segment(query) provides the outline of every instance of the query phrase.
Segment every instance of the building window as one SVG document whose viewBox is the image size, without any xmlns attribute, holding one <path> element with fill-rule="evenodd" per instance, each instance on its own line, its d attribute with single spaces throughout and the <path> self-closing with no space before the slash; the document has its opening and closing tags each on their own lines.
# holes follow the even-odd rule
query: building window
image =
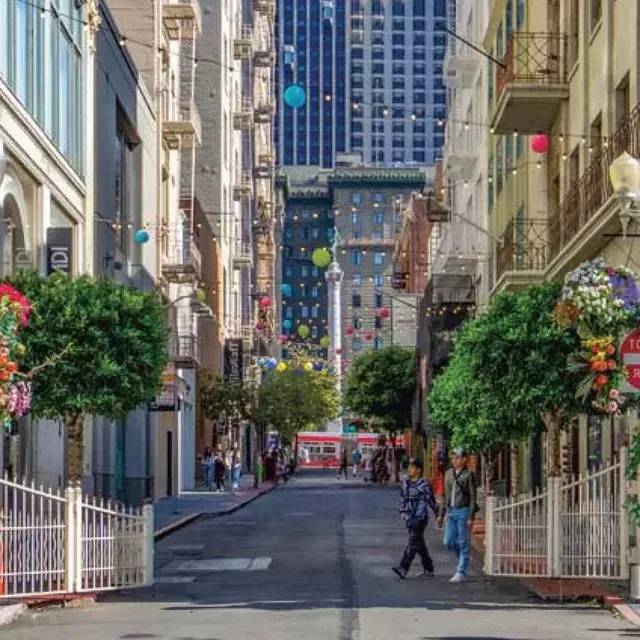
<svg viewBox="0 0 640 640">
<path fill-rule="evenodd" d="M 375 306 L 378 310 L 382 307 L 383 303 L 383 298 L 382 294 L 377 293 L 379 294 L 375 294 Z"/>
<path fill-rule="evenodd" d="M 285 315 L 287 319 L 292 319 L 293 315 L 293 308 L 290 306 L 289 306 L 286 308 Z"/>
<path fill-rule="evenodd" d="M 360 294 L 353 294 L 352 297 L 352 304 L 353 308 L 360 308 L 361 306 L 361 298 Z"/>
<path fill-rule="evenodd" d="M 353 252 L 352 256 L 352 260 L 353 264 L 357 266 L 361 264 L 361 258 L 362 260 L 361 251 L 357 250 Z"/>
<path fill-rule="evenodd" d="M 382 287 L 383 285 L 383 275 L 377 272 L 374 276 L 374 285 L 377 287 Z"/>
<path fill-rule="evenodd" d="M 355 225 L 359 224 L 360 220 L 360 216 L 359 212 L 353 212 L 352 215 L 352 224 Z"/>
<path fill-rule="evenodd" d="M 377 336 L 375 339 L 375 349 L 377 350 L 381 350 L 383 347 L 383 341 L 381 337 Z"/>
<path fill-rule="evenodd" d="M 354 273 L 352 277 L 352 286 L 356 287 L 360 287 L 362 283 L 362 275 L 359 273 Z"/>
<path fill-rule="evenodd" d="M 377 266 L 382 266 L 384 263 L 384 254 L 381 252 L 376 252 L 374 256 L 374 264 Z"/>
<path fill-rule="evenodd" d="M 361 205 L 361 197 L 360 193 L 354 191 L 351 195 L 351 199 L 352 205 L 357 206 Z"/>
<path fill-rule="evenodd" d="M 593 31 L 596 27 L 600 21 L 602 16 L 602 0 L 590 0 L 590 30 Z"/>
<path fill-rule="evenodd" d="M 319 311 L 319 307 L 317 306 L 313 306 L 311 309 L 311 314 L 312 318 L 317 319 L 318 317 Z"/>
<path fill-rule="evenodd" d="M 301 316 L 303 319 L 307 319 L 309 316 L 309 310 L 308 306 L 305 305 L 301 307 Z"/>
<path fill-rule="evenodd" d="M 355 330 L 358 331 L 362 328 L 362 321 L 359 316 L 355 316 L 353 317 L 353 321 L 352 323 Z"/>
<path fill-rule="evenodd" d="M 377 329 L 381 329 L 382 327 L 382 319 L 378 316 L 376 316 L 375 319 L 374 323 L 374 327 Z"/>
<path fill-rule="evenodd" d="M 308 266 L 304 265 L 302 265 L 301 268 L 301 277 L 303 278 L 307 278 L 309 274 L 308 270 Z"/>
<path fill-rule="evenodd" d="M 318 298 L 319 296 L 319 289 L 317 286 L 313 286 L 311 289 L 311 297 L 314 298 Z"/>
<path fill-rule="evenodd" d="M 357 353 L 357 352 L 361 351 L 362 345 L 360 338 L 353 338 L 352 343 L 352 351 Z"/>
<path fill-rule="evenodd" d="M 286 268 L 285 266 L 285 277 L 287 278 L 291 278 L 293 275 L 293 270 L 291 266 L 287 266 Z"/>
<path fill-rule="evenodd" d="M 383 224 L 384 218 L 384 213 L 380 211 L 377 211 L 375 214 L 375 224 Z"/>
<path fill-rule="evenodd" d="M 312 339 L 317 339 L 318 337 L 318 327 L 314 326 L 311 329 L 311 335 Z"/>
</svg>

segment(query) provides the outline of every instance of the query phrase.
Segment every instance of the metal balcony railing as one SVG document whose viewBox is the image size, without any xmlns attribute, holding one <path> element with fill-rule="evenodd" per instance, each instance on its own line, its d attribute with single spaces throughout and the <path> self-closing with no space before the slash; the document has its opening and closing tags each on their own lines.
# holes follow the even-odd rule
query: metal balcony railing
<svg viewBox="0 0 640 640">
<path fill-rule="evenodd" d="M 496 74 L 496 88 L 498 98 L 508 84 L 517 83 L 541 85 L 550 84 L 562 84 L 567 82 L 566 54 L 567 44 L 567 36 L 560 33 L 548 33 L 514 32 L 508 42 L 503 62 L 505 67 L 497 67 Z"/>
<path fill-rule="evenodd" d="M 180 284 L 195 282 L 201 278 L 202 269 L 201 264 L 201 254 L 199 248 L 192 243 L 183 247 L 175 247 L 169 250 L 168 254 L 163 258 L 162 271 L 163 275 L 170 282 Z"/>
<path fill-rule="evenodd" d="M 581 229 L 585 227 L 613 193 L 613 189 L 609 177 L 609 166 L 624 151 L 635 157 L 640 156 L 640 102 L 608 141 L 607 145 L 597 153 L 579 180 L 574 183 L 566 194 L 559 208 L 551 215 L 549 232 L 550 242 L 550 260 L 553 260 Z"/>
<path fill-rule="evenodd" d="M 508 272 L 537 271 L 544 271 L 547 265 L 549 249 L 547 237 L 548 226 L 546 220 L 520 220 L 512 218 L 509 222 L 497 246 L 496 255 L 497 279 Z"/>
<path fill-rule="evenodd" d="M 178 334 L 170 336 L 169 349 L 171 360 L 177 364 L 186 367 L 193 367 L 198 365 L 201 361 L 201 348 L 199 338 L 192 334 Z"/>
</svg>

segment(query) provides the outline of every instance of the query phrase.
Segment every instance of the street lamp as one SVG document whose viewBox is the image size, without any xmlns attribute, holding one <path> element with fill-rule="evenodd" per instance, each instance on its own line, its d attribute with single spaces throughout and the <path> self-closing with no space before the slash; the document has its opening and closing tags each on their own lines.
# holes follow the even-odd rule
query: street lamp
<svg viewBox="0 0 640 640">
<path fill-rule="evenodd" d="M 626 239 L 628 225 L 632 219 L 636 221 L 640 219 L 640 212 L 637 205 L 638 196 L 638 192 L 640 188 L 640 162 L 626 152 L 624 152 L 611 163 L 609 170 L 609 176 L 615 193 L 621 204 L 621 209 L 618 214 L 622 226 L 623 238 Z"/>
</svg>

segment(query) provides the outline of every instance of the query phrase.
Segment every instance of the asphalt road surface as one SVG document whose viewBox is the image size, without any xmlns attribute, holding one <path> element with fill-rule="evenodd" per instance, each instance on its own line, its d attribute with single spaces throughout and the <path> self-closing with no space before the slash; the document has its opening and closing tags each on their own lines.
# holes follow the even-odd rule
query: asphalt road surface
<svg viewBox="0 0 640 640">
<path fill-rule="evenodd" d="M 402 583 L 389 569 L 399 559 L 405 540 L 403 525 L 397 516 L 397 490 L 337 481 L 332 474 L 308 474 L 274 491 L 235 514 L 217 519 L 201 519 L 158 543 L 156 551 L 156 587 L 112 596 L 87 609 L 54 609 L 28 613 L 12 626 L 0 630 L 0 640 L 299 640 L 506 640 L 562 640 L 640 638 L 640 631 L 606 611 L 585 606 L 549 605 L 533 599 L 517 581 L 489 581 L 474 573 L 465 584 L 453 585 L 447 583 L 455 568 L 455 558 L 442 548 L 441 534 L 430 524 L 428 542 L 436 563 L 436 575 L 432 578 L 413 577 Z"/>
</svg>

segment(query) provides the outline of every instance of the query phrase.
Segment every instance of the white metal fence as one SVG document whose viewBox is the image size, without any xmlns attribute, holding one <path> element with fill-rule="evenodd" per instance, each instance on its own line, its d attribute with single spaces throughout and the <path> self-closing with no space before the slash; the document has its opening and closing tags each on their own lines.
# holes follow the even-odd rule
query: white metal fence
<svg viewBox="0 0 640 640">
<path fill-rule="evenodd" d="M 63 493 L 9 481 L 5 476 L 0 483 L 0 598 L 20 598 L 79 592 L 90 592 L 150 585 L 153 581 L 153 507 L 149 505 L 139 509 L 127 508 L 82 496 L 80 488 L 69 488 Z"/>
<path fill-rule="evenodd" d="M 629 540 L 628 515 L 624 507 L 626 496 L 625 472 L 626 462 L 626 450 L 622 449 L 618 460 L 606 468 L 594 471 L 563 485 L 561 478 L 549 478 L 545 491 L 510 499 L 498 499 L 490 495 L 486 501 L 485 572 L 490 575 L 517 576 L 584 577 L 603 579 L 627 579 L 629 572 L 628 544 Z"/>
</svg>

